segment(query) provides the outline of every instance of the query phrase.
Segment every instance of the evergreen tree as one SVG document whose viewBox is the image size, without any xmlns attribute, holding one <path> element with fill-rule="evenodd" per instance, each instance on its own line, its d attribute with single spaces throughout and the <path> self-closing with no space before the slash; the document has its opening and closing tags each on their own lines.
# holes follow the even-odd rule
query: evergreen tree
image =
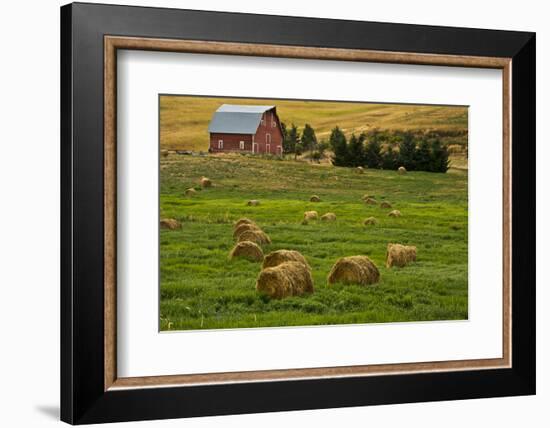
<svg viewBox="0 0 550 428">
<path fill-rule="evenodd" d="M 411 133 L 404 133 L 401 141 L 399 145 L 399 155 L 398 159 L 400 164 L 400 166 L 404 166 L 407 170 L 412 171 L 416 169 L 416 143 Z"/>
<path fill-rule="evenodd" d="M 430 149 L 430 143 L 426 140 L 422 140 L 419 145 L 416 151 L 415 162 L 416 160 L 416 170 L 421 171 L 430 171 L 431 163 L 431 157 L 432 157 Z"/>
<path fill-rule="evenodd" d="M 348 166 L 349 157 L 348 152 L 348 146 L 345 135 L 337 127 L 332 130 L 330 138 L 330 142 L 334 154 L 332 160 L 333 165 L 338 166 Z"/>
<path fill-rule="evenodd" d="M 442 145 L 440 139 L 433 139 L 431 146 L 431 154 L 430 171 L 435 172 L 439 172 L 444 173 L 448 171 L 449 165 L 449 153 L 447 147 Z"/>
<path fill-rule="evenodd" d="M 391 146 L 389 146 L 387 150 L 383 153 L 381 163 L 382 168 L 385 169 L 392 170 L 396 170 L 398 167 L 398 153 L 397 153 L 393 150 Z"/>
<path fill-rule="evenodd" d="M 305 126 L 302 132 L 301 141 L 302 144 L 304 148 L 304 150 L 313 150 L 317 144 L 317 140 L 314 129 L 308 124 L 305 124 Z"/>
<path fill-rule="evenodd" d="M 377 133 L 375 133 L 370 135 L 369 141 L 366 147 L 365 154 L 365 161 L 366 165 L 370 168 L 379 168 L 382 163 L 382 158 L 380 141 Z"/>
<path fill-rule="evenodd" d="M 295 124 L 292 124 L 290 129 L 287 129 L 285 125 L 281 124 L 284 130 L 283 135 L 283 150 L 287 153 L 291 153 L 295 152 L 296 145 L 300 138 L 300 135 L 297 128 Z"/>
<path fill-rule="evenodd" d="M 353 133 L 349 140 L 348 149 L 348 157 L 347 166 L 351 166 L 355 167 L 359 166 L 363 166 L 365 162 L 365 150 L 364 146 L 365 136 L 366 135 L 362 134 L 357 137 Z"/>
<path fill-rule="evenodd" d="M 336 152 L 338 147 L 342 148 L 341 147 L 342 142 L 346 143 L 346 138 L 344 134 L 339 128 L 337 125 L 336 127 L 332 129 L 331 134 L 329 138 L 329 143 L 333 151 Z"/>
</svg>

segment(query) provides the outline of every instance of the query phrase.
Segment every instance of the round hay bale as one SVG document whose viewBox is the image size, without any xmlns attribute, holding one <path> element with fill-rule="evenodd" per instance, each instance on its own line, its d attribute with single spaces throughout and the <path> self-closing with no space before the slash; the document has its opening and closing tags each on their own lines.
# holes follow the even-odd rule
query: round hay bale
<svg viewBox="0 0 550 428">
<path fill-rule="evenodd" d="M 199 182 L 202 188 L 208 188 L 212 186 L 212 183 L 210 179 L 206 177 L 202 177 Z"/>
<path fill-rule="evenodd" d="M 167 150 L 161 150 L 161 156 L 163 157 L 167 157 L 169 155 L 169 151 Z"/>
<path fill-rule="evenodd" d="M 258 200 L 250 200 L 247 202 L 247 206 L 256 206 L 260 205 L 260 201 Z"/>
<path fill-rule="evenodd" d="M 261 229 L 255 224 L 247 223 L 243 223 L 234 229 L 233 238 L 237 240 L 239 239 L 240 235 L 246 231 L 252 230 L 255 231 L 261 231 Z"/>
<path fill-rule="evenodd" d="M 364 172 L 364 168 L 362 166 L 358 166 L 357 168 L 357 172 L 360 174 L 363 174 Z"/>
<path fill-rule="evenodd" d="M 389 215 L 387 216 L 394 217 L 401 217 L 401 212 L 398 210 L 393 210 L 387 214 Z"/>
<path fill-rule="evenodd" d="M 161 229 L 163 229 L 176 230 L 181 228 L 181 224 L 178 220 L 171 218 L 165 218 L 160 220 L 160 225 Z"/>
<path fill-rule="evenodd" d="M 314 291 L 313 281 L 310 269 L 302 263 L 289 261 L 273 267 L 269 267 L 261 271 L 256 282 L 256 290 L 260 293 L 276 299 L 280 299 L 291 296 L 298 296 L 306 293 L 310 293 Z"/>
<path fill-rule="evenodd" d="M 312 195 L 310 198 L 310 202 L 319 202 L 321 201 L 320 197 L 316 195 Z"/>
<path fill-rule="evenodd" d="M 187 196 L 192 196 L 196 194 L 197 193 L 196 189 L 192 188 L 187 188 L 189 189 L 186 189 L 184 193 L 186 197 Z"/>
<path fill-rule="evenodd" d="M 400 166 L 397 171 L 398 171 L 398 174 L 402 175 L 406 174 L 407 171 L 405 167 L 404 166 Z"/>
<path fill-rule="evenodd" d="M 318 212 L 316 211 L 307 211 L 305 212 L 304 213 L 304 220 L 308 221 L 311 220 L 317 220 L 318 218 Z"/>
<path fill-rule="evenodd" d="M 241 225 L 242 224 L 249 224 L 256 225 L 256 224 L 253 220 L 246 218 L 240 218 L 234 225 L 234 227 L 235 229 Z"/>
<path fill-rule="evenodd" d="M 329 284 L 340 283 L 347 284 L 370 285 L 378 282 L 380 276 L 379 271 L 375 264 L 366 256 L 352 256 L 348 257 L 344 257 L 339 259 L 332 268 L 327 279 Z"/>
<path fill-rule="evenodd" d="M 374 217 L 368 217 L 370 218 L 366 218 L 363 223 L 365 226 L 372 225 L 376 225 L 377 223 L 377 219 Z"/>
<path fill-rule="evenodd" d="M 265 256 L 262 267 L 264 269 L 270 267 L 278 266 L 283 263 L 292 261 L 301 263 L 309 267 L 308 263 L 304 257 L 300 252 L 293 250 L 284 250 L 280 250 L 274 251 Z"/>
<path fill-rule="evenodd" d="M 254 242 L 260 245 L 270 244 L 271 241 L 268 235 L 260 229 L 254 230 L 247 230 L 241 233 L 238 238 L 238 242 L 249 241 Z"/>
<path fill-rule="evenodd" d="M 336 220 L 336 216 L 334 213 L 330 212 L 329 213 L 325 213 L 325 214 L 321 216 L 321 220 L 324 221 L 334 221 Z"/>
<path fill-rule="evenodd" d="M 386 209 L 391 209 L 392 207 L 392 206 L 389 202 L 385 201 L 383 201 L 380 205 L 381 208 Z"/>
<path fill-rule="evenodd" d="M 364 200 L 365 204 L 370 205 L 377 205 L 377 201 L 374 199 L 370 197 L 369 197 L 365 199 Z"/>
<path fill-rule="evenodd" d="M 387 247 L 386 260 L 386 266 L 387 268 L 395 266 L 402 267 L 406 266 L 410 262 L 416 261 L 416 246 L 407 246 L 399 244 L 395 244 L 389 243 Z"/>
<path fill-rule="evenodd" d="M 237 243 L 231 251 L 228 258 L 232 259 L 237 257 L 241 257 L 249 260 L 257 262 L 262 261 L 264 256 L 261 247 L 257 244 L 253 242 L 247 241 L 243 241 Z"/>
</svg>

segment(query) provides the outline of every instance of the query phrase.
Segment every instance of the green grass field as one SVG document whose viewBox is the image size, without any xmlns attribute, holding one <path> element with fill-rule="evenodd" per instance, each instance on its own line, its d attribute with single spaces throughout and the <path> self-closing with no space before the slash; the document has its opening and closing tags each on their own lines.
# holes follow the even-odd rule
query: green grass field
<svg viewBox="0 0 550 428">
<path fill-rule="evenodd" d="M 328 139 L 330 132 L 335 126 L 339 126 L 348 136 L 372 129 L 421 131 L 428 130 L 443 132 L 456 131 L 461 133 L 458 137 L 444 138 L 445 143 L 450 144 L 467 145 L 468 111 L 466 107 L 361 103 L 284 100 L 172 96 L 160 96 L 160 138 L 162 149 L 204 151 L 208 151 L 208 124 L 213 114 L 221 104 L 276 105 L 279 118 L 288 125 L 295 123 L 300 130 L 307 122 L 315 129 L 318 139 Z"/>
<path fill-rule="evenodd" d="M 171 155 L 161 159 L 161 188 L 160 205 L 161 217 L 172 217 L 182 221 L 182 230 L 160 230 L 160 326 L 162 330 L 204 329 L 361 323 L 466 319 L 468 304 L 468 241 L 467 171 L 451 170 L 446 174 L 410 172 L 401 177 L 395 171 L 367 170 L 361 175 L 350 169 L 289 160 L 273 160 L 241 155 L 206 156 L 202 157 Z M 261 264 L 242 260 L 227 260 L 233 244 L 233 222 L 241 217 L 248 217 L 256 221 L 274 242 L 263 249 L 265 253 L 278 249 L 296 249 L 306 257 L 313 270 L 315 293 L 276 301 L 263 298 L 255 292 L 255 283 Z M 379 268 L 381 279 L 378 285 L 371 287 L 328 285 L 326 279 L 332 264 L 341 256 L 369 255 Z M 384 265 L 386 246 L 390 242 L 417 245 L 418 261 L 404 268 L 385 269 Z M 403 214 L 401 218 L 391 218 L 378 206 L 365 205 L 360 198 L 365 194 L 373 195 L 378 201 L 388 201 Z M 303 213 L 307 210 L 336 213 L 338 219 L 333 223 L 315 222 L 302 226 Z M 184 189 L 196 186 L 203 175 L 213 180 L 213 187 L 198 192 L 192 197 L 184 196 Z M 379 220 L 378 225 L 366 227 L 361 222 L 371 215 Z M 246 201 L 259 198 L 261 206 L 247 207 Z M 320 195 L 322 203 L 311 203 L 308 198 L 314 194 Z"/>
</svg>

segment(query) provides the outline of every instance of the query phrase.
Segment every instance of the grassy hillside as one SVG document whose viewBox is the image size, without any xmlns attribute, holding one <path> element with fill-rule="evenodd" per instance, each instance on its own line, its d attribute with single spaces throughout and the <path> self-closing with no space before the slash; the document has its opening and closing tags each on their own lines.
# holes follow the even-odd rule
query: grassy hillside
<svg viewBox="0 0 550 428">
<path fill-rule="evenodd" d="M 409 130 L 418 131 L 433 130 L 445 132 L 458 132 L 462 135 L 447 142 L 463 145 L 467 143 L 467 107 L 428 106 L 410 105 L 331 102 L 260 99 L 210 98 L 179 96 L 160 96 L 160 133 L 161 147 L 164 149 L 204 151 L 208 150 L 208 124 L 215 110 L 223 103 L 266 105 L 276 105 L 280 119 L 287 124 L 295 123 L 301 129 L 306 122 L 313 126 L 319 139 L 328 137 L 332 128 L 339 126 L 349 135 L 353 132 L 358 133 L 374 128 L 389 130 Z"/>
<path fill-rule="evenodd" d="M 170 330 L 408 321 L 466 319 L 468 305 L 467 260 L 468 215 L 467 198 L 467 174 L 458 170 L 444 174 L 412 172 L 400 177 L 395 171 L 367 170 L 361 175 L 350 169 L 285 160 L 269 160 L 251 156 L 231 155 L 202 157 L 171 155 L 161 160 L 160 216 L 176 218 L 184 223 L 181 230 L 160 230 L 160 265 L 161 273 L 160 302 L 161 330 Z M 232 223 L 240 217 L 248 217 L 256 221 L 271 237 L 273 243 L 263 248 L 266 253 L 278 249 L 296 249 L 306 257 L 313 270 L 315 291 L 312 295 L 276 300 L 263 299 L 255 292 L 255 283 L 261 264 L 242 260 L 227 260 L 233 244 Z M 359 254 L 371 257 L 381 271 L 381 281 L 376 287 L 342 286 L 327 286 L 326 278 L 333 263 L 340 257 Z M 390 242 L 417 245 L 418 261 L 408 267 L 386 269 L 384 265 L 386 246 Z M 378 206 L 365 205 L 360 198 L 365 194 L 373 195 L 378 201 L 388 201 L 403 214 L 401 218 L 391 218 Z M 304 211 L 312 209 L 322 213 L 335 212 L 338 219 L 333 223 L 316 222 L 301 225 Z M 204 175 L 212 179 L 214 187 L 197 192 L 193 197 L 184 197 L 184 189 L 197 185 L 198 179 Z M 371 215 L 379 220 L 378 225 L 366 227 L 361 222 Z M 249 208 L 245 202 L 250 199 L 260 199 L 261 205 Z M 312 194 L 320 195 L 322 202 L 308 202 Z"/>
</svg>

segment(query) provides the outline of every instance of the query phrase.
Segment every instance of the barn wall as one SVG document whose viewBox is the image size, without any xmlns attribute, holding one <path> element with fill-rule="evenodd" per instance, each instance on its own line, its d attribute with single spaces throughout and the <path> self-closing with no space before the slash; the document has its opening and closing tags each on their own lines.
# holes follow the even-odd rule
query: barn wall
<svg viewBox="0 0 550 428">
<path fill-rule="evenodd" d="M 232 134 L 210 133 L 210 152 L 224 152 L 239 151 L 243 151 L 252 152 L 252 136 L 245 134 Z M 218 148 L 218 144 L 219 140 L 223 140 L 223 149 Z M 240 149 L 240 140 L 245 142 L 244 150 Z"/>
<path fill-rule="evenodd" d="M 282 154 L 282 142 L 283 138 L 277 116 L 271 110 L 263 114 L 263 124 L 260 124 L 253 140 L 258 144 L 259 153 L 267 153 L 266 140 L 266 135 L 271 134 L 271 143 L 269 149 L 269 153 L 274 154 Z M 272 126 L 272 117 L 275 124 L 275 126 Z"/>
</svg>

